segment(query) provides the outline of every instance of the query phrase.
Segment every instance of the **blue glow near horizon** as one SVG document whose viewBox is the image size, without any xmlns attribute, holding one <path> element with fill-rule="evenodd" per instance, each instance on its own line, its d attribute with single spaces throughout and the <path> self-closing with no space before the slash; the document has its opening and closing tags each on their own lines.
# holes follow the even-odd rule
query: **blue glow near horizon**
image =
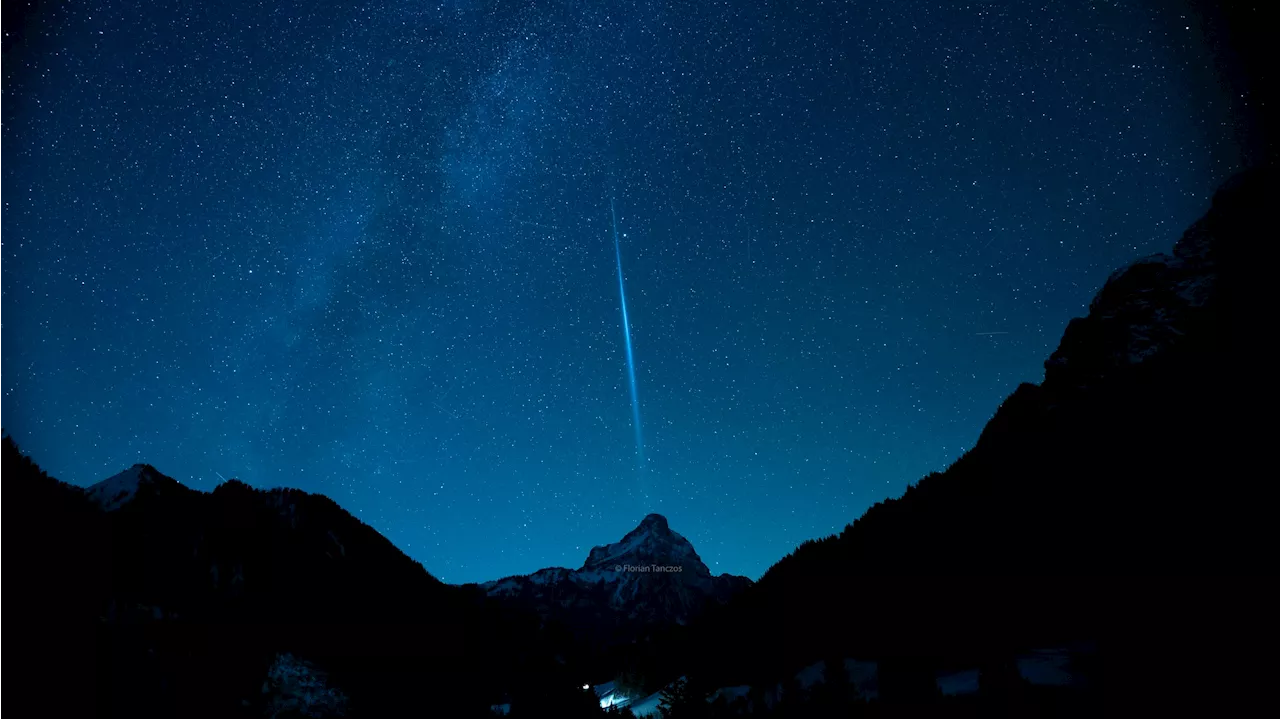
<svg viewBox="0 0 1280 719">
<path fill-rule="evenodd" d="M 612 226 L 619 287 L 622 322 L 624 332 L 627 366 L 634 428 L 636 437 L 637 462 L 641 468 L 644 464 L 644 449 L 641 425 L 633 351 L 625 292 L 624 277 L 621 265 L 621 257 L 615 205 L 612 198 L 610 203 Z"/>
</svg>

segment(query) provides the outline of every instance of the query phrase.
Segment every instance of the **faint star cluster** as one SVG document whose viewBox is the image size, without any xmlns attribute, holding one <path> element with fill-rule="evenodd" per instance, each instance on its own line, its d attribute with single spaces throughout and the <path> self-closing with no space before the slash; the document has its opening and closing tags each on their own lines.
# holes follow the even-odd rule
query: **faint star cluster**
<svg viewBox="0 0 1280 719">
<path fill-rule="evenodd" d="M 958 457 L 1017 383 L 1037 380 L 1068 319 L 1081 314 L 1110 271 L 1140 255 L 1166 250 L 1240 161 L 1194 20 L 1152 3 L 735 2 L 321 2 L 233 0 L 203 5 L 42 4 L 5 26 L 3 121 L 3 427 L 54 476 L 85 486 L 142 460 L 200 490 L 235 476 L 259 487 L 292 486 L 329 495 L 448 582 L 484 580 L 554 565 L 579 566 L 590 546 L 616 540 L 649 512 L 663 512 L 715 570 L 756 576 L 801 541 L 837 531 L 869 506 Z M 647 455 L 637 470 L 609 210 L 616 196 Z"/>
</svg>

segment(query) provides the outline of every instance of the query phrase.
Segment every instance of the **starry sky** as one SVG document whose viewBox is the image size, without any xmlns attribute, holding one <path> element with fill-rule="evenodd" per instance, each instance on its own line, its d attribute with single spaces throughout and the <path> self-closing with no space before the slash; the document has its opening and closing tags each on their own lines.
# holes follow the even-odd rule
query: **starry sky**
<svg viewBox="0 0 1280 719">
<path fill-rule="evenodd" d="M 5 4 L 3 120 L 3 428 L 53 476 L 85 486 L 141 461 L 204 491 L 233 476 L 259 487 L 292 486 L 332 497 L 447 582 L 479 581 L 556 565 L 579 567 L 591 546 L 616 540 L 649 512 L 664 513 L 714 570 L 757 576 L 801 541 L 837 531 L 867 508 L 960 456 L 1018 382 L 1038 381 L 1068 319 L 1081 314 L 1110 271 L 1140 255 L 1167 250 L 1241 160 L 1196 19 L 1161 2 L 598 2 L 239 0 L 215 3 L 129 1 Z M 618 286 L 617 259 L 624 275 L 644 457 L 637 448 Z M 618 251 L 612 237 L 610 201 L 617 205 Z"/>
</svg>

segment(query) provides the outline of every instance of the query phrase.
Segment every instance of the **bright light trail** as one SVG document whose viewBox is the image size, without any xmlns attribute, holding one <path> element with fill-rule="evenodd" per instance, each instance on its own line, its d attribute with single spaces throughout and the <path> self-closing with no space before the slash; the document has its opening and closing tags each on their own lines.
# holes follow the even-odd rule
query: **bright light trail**
<svg viewBox="0 0 1280 719">
<path fill-rule="evenodd" d="M 637 385 L 630 327 L 629 322 L 621 262 L 620 243 L 617 225 L 616 211 L 612 197 L 610 203 L 620 297 L 622 324 L 624 331 L 626 355 L 634 429 L 636 437 L 637 460 L 640 466 L 644 466 L 644 450 L 637 392 Z"/>
</svg>

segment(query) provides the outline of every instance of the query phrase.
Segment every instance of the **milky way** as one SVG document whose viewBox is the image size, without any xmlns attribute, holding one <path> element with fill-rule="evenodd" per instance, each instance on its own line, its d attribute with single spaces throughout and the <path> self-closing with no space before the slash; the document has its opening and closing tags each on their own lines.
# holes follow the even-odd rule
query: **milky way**
<svg viewBox="0 0 1280 719">
<path fill-rule="evenodd" d="M 6 22 L 3 113 L 3 428 L 54 476 L 85 485 L 141 461 L 204 491 L 231 476 L 261 487 L 287 485 L 329 495 L 447 581 L 483 580 L 553 565 L 579 566 L 592 545 L 618 538 L 649 512 L 663 512 L 713 569 L 755 576 L 803 540 L 838 530 L 871 505 L 959 456 L 1018 382 L 1037 380 L 1064 327 L 1117 265 L 1168 247 L 1238 162 L 1196 23 L 1161 3 L 1048 4 L 659 2 L 246 2 L 196 4 L 41 4 L 21 23 Z M 629 327 L 642 361 L 633 366 L 619 337 L 614 281 L 625 249 Z M 603 202 L 616 192 L 628 238 L 613 248 Z M 637 481 L 638 423 L 632 382 L 644 398 L 644 482 Z"/>
</svg>

